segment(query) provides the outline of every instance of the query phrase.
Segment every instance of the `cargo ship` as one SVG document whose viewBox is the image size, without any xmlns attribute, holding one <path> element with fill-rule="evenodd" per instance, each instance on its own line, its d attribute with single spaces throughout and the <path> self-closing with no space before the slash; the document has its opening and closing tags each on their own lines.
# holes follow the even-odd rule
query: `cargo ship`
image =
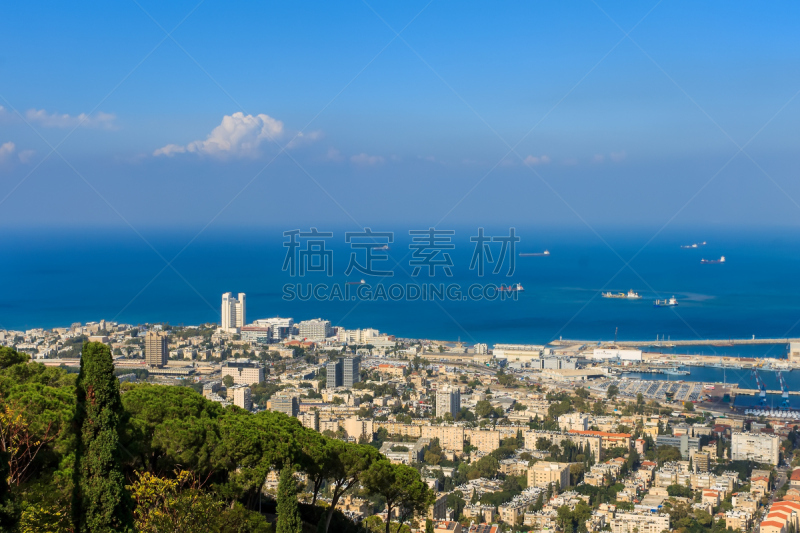
<svg viewBox="0 0 800 533">
<path fill-rule="evenodd" d="M 605 298 L 626 299 L 641 299 L 641 295 L 637 293 L 632 290 L 629 290 L 628 293 L 613 293 L 611 292 L 601 293 L 601 296 Z"/>
<path fill-rule="evenodd" d="M 507 292 L 517 292 L 524 291 L 524 290 L 523 286 L 519 283 L 517 283 L 517 284 L 506 287 L 502 284 L 498 289 L 498 291 Z"/>
<path fill-rule="evenodd" d="M 718 264 L 725 263 L 726 260 L 724 256 L 721 256 L 720 259 L 716 260 L 711 260 L 701 259 L 701 263 L 704 264 Z"/>
<path fill-rule="evenodd" d="M 653 307 L 665 307 L 676 306 L 679 304 L 674 296 L 669 299 L 661 300 L 655 300 L 653 305 L 655 306 Z"/>
</svg>

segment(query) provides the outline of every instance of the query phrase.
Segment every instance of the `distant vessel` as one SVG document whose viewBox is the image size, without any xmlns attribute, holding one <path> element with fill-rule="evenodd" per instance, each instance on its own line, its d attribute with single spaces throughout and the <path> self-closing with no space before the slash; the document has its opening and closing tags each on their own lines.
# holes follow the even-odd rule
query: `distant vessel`
<svg viewBox="0 0 800 533">
<path fill-rule="evenodd" d="M 701 259 L 701 263 L 704 264 L 716 264 L 725 263 L 726 260 L 724 256 L 721 256 L 721 258 L 717 260 L 711 260 Z"/>
<path fill-rule="evenodd" d="M 679 304 L 674 296 L 667 300 L 655 300 L 654 303 L 654 307 L 665 307 L 676 306 Z"/>
<path fill-rule="evenodd" d="M 699 247 L 707 245 L 706 244 L 705 240 L 701 243 L 696 243 L 689 245 L 681 245 L 682 250 L 683 249 L 695 249 Z"/>
<path fill-rule="evenodd" d="M 390 249 L 388 245 L 385 244 L 385 245 L 378 247 L 375 248 L 375 250 L 382 251 L 388 250 Z"/>
<path fill-rule="evenodd" d="M 523 286 L 519 283 L 517 283 L 517 284 L 506 287 L 502 284 L 499 288 L 498 291 L 509 292 L 515 292 L 524 291 L 524 290 Z"/>
<path fill-rule="evenodd" d="M 520 253 L 519 256 L 522 257 L 526 257 L 545 256 L 549 256 L 550 254 L 551 253 L 547 250 L 542 251 L 544 252 L 538 253 Z"/>
<path fill-rule="evenodd" d="M 349 282 L 345 283 L 348 285 L 358 285 L 365 284 L 365 280 L 363 279 L 359 280 L 361 281 Z"/>
<path fill-rule="evenodd" d="M 641 295 L 635 292 L 631 288 L 626 295 L 626 293 L 610 293 L 612 292 L 601 293 L 601 296 L 605 298 L 628 299 L 640 299 Z"/>
</svg>

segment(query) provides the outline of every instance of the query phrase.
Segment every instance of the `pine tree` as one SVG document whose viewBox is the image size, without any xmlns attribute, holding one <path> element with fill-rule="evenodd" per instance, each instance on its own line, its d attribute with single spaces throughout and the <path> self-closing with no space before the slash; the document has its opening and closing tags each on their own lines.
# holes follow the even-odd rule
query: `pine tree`
<svg viewBox="0 0 800 533">
<path fill-rule="evenodd" d="M 120 463 L 119 429 L 123 412 L 118 380 L 115 376 L 110 348 L 105 344 L 93 342 L 83 344 L 80 372 L 76 384 L 77 397 L 75 419 L 78 436 L 74 474 L 75 478 L 73 498 L 73 519 L 76 531 L 98 533 L 132 530 L 132 502 L 124 486 L 125 482 Z"/>
<path fill-rule="evenodd" d="M 299 512 L 297 498 L 297 487 L 292 467 L 287 467 L 282 470 L 280 475 L 277 496 L 277 516 L 276 533 L 302 533 L 302 523 Z"/>
</svg>

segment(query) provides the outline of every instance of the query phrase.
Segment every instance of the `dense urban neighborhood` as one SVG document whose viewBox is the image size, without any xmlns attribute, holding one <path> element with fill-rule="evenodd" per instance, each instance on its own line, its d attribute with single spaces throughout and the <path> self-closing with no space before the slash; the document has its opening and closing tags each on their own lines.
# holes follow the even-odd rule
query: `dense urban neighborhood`
<svg viewBox="0 0 800 533">
<path fill-rule="evenodd" d="M 66 328 L 2 331 L 0 441 L 5 481 L 0 502 L 2 526 L 7 531 L 94 531 L 98 530 L 179 531 L 422 531 L 440 533 L 519 531 L 645 533 L 712 531 L 797 533 L 800 508 L 800 454 L 794 455 L 800 439 L 796 426 L 784 419 L 746 416 L 711 398 L 657 398 L 614 374 L 614 366 L 624 367 L 627 350 L 618 349 L 613 357 L 592 358 L 593 352 L 571 348 L 565 351 L 530 345 L 476 345 L 420 339 L 399 339 L 372 329 L 346 330 L 320 318 L 298 322 L 279 317 L 246 323 L 245 295 L 223 295 L 222 323 L 188 327 L 163 324 L 76 323 Z"/>
</svg>

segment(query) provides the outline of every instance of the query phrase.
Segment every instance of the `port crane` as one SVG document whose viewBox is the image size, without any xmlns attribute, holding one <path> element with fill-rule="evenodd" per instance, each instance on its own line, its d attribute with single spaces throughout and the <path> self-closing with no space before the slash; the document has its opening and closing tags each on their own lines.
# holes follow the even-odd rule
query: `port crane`
<svg viewBox="0 0 800 533">
<path fill-rule="evenodd" d="M 788 410 L 790 407 L 788 387 L 784 378 L 782 372 L 778 371 L 777 376 L 781 387 L 782 395 L 781 393 L 782 399 L 780 406 L 781 410 Z"/>
<path fill-rule="evenodd" d="M 766 394 L 766 386 L 756 369 L 753 369 L 752 373 L 756 381 L 759 392 L 759 404 L 762 406 L 766 406 L 767 399 Z"/>
</svg>

